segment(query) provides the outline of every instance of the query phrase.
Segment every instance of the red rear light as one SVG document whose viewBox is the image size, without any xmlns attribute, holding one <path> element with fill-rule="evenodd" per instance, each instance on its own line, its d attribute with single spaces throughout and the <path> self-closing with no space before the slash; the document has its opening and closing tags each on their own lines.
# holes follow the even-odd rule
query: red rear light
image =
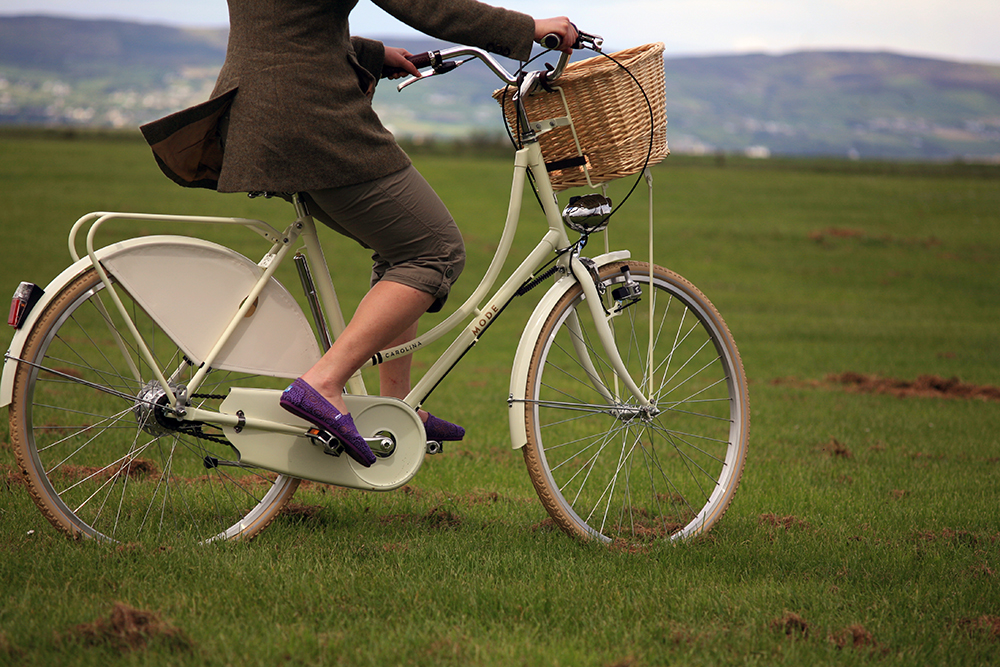
<svg viewBox="0 0 1000 667">
<path fill-rule="evenodd" d="M 31 310 L 45 292 L 35 284 L 27 282 L 22 282 L 16 290 L 12 298 L 8 320 L 8 324 L 16 329 L 20 329 Z"/>
</svg>

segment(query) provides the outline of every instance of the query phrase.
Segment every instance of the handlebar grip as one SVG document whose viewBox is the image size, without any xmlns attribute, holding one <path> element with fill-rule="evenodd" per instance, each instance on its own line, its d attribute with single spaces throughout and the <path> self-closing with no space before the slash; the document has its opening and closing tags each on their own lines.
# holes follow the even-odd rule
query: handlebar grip
<svg viewBox="0 0 1000 667">
<path fill-rule="evenodd" d="M 432 63 L 431 52 L 424 52 L 406 57 L 413 65 L 419 69 L 429 67 Z M 409 74 L 404 69 L 395 67 L 384 66 L 381 73 L 382 78 L 387 78 L 391 76 L 402 74 Z"/>
<path fill-rule="evenodd" d="M 542 38 L 539 42 L 544 48 L 552 50 L 558 49 L 562 42 L 562 37 L 555 33 L 549 33 Z"/>
<path fill-rule="evenodd" d="M 431 52 L 425 52 L 407 57 L 407 59 L 419 69 L 421 69 L 430 66 L 432 62 Z"/>
</svg>

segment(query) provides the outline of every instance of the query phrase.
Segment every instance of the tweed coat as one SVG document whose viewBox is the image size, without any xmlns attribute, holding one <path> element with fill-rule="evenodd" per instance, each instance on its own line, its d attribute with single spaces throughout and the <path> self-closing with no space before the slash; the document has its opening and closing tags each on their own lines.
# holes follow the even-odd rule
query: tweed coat
<svg viewBox="0 0 1000 667">
<path fill-rule="evenodd" d="M 384 47 L 380 42 L 349 36 L 348 16 L 358 0 L 229 0 L 230 32 L 226 58 L 210 100 L 141 127 L 163 172 L 182 186 L 213 188 L 223 192 L 269 191 L 296 192 L 344 186 L 372 181 L 410 166 L 409 159 L 379 120 L 370 102 L 383 67 Z M 530 55 L 534 26 L 531 16 L 470 0 L 372 0 L 376 5 L 410 26 L 438 39 L 487 49 L 501 55 L 524 59 Z M 219 140 L 218 123 L 228 112 L 228 129 L 224 151 Z"/>
</svg>

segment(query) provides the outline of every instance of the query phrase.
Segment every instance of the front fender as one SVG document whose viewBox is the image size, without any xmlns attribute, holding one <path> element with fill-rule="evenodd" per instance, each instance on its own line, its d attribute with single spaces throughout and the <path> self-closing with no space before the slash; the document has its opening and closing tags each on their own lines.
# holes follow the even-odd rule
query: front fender
<svg viewBox="0 0 1000 667">
<path fill-rule="evenodd" d="M 556 282 L 541 299 L 532 313 L 521 336 L 514 359 L 510 387 L 509 410 L 508 414 L 512 449 L 521 449 L 526 443 L 523 403 L 525 396 L 529 363 L 540 331 L 548 315 L 558 302 L 576 283 L 576 278 L 571 274 L 567 274 Z M 630 251 L 625 250 L 608 253 L 592 258 L 598 269 L 608 264 L 630 259 Z"/>
</svg>

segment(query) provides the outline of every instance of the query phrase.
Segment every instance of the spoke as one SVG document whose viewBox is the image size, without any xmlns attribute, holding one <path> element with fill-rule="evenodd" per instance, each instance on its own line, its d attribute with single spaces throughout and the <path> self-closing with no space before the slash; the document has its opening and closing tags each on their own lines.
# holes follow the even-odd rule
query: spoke
<svg viewBox="0 0 1000 667">
<path fill-rule="evenodd" d="M 707 337 L 704 342 L 677 368 L 669 378 L 664 377 L 663 382 L 658 386 L 665 387 L 671 383 L 677 375 L 691 363 L 712 340 Z M 670 393 L 678 387 L 682 386 L 692 378 L 698 374 L 703 368 L 693 374 L 683 381 L 675 385 L 663 394 L 665 395 Z M 716 357 L 708 362 L 705 367 L 706 368 L 710 366 L 720 358 Z"/>
<path fill-rule="evenodd" d="M 686 506 L 693 516 L 697 516 L 697 511 L 691 505 L 687 497 L 667 474 L 659 460 L 658 454 L 654 445 L 651 444 L 649 450 L 645 452 L 645 457 L 649 462 L 659 473 L 664 482 L 673 493 L 675 497 L 680 499 L 682 503 Z"/>
<path fill-rule="evenodd" d="M 653 473 L 653 464 L 655 463 L 657 468 L 664 479 L 664 482 L 670 486 L 670 482 L 664 477 L 662 468 L 655 459 L 656 454 L 655 449 L 655 444 L 650 433 L 650 444 L 648 448 L 643 448 L 643 462 L 649 479 L 650 495 L 656 507 L 656 515 L 659 519 L 664 534 L 670 534 L 667 527 L 665 513 L 661 504 L 660 496 L 657 492 L 656 484 Z"/>
<path fill-rule="evenodd" d="M 108 465 L 72 486 L 58 493 L 60 497 L 85 481 L 88 481 L 97 475 L 109 470 L 116 465 L 119 466 L 100 487 L 86 499 L 73 511 L 77 513 L 82 509 L 107 485 L 114 482 L 117 478 L 128 466 L 122 465 L 131 453 L 131 449 L 130 452 Z M 142 453 L 152 443 L 148 443 L 141 448 L 138 453 Z"/>
<path fill-rule="evenodd" d="M 690 473 L 693 473 L 692 466 L 706 478 L 717 486 L 717 476 L 707 471 L 691 456 L 683 452 L 676 443 L 676 439 L 690 446 L 683 438 L 676 438 L 670 433 L 665 433 L 666 438 L 680 458 L 682 462 Z M 699 475 L 689 474 L 690 479 L 698 486 L 706 502 L 711 494 L 705 492 L 701 484 Z M 725 467 L 725 461 L 709 454 L 705 454 Z"/>
<path fill-rule="evenodd" d="M 604 533 L 608 515 L 614 495 L 614 489 L 617 482 L 619 473 L 622 469 L 624 461 L 631 455 L 631 448 L 626 455 L 626 442 L 623 437 L 621 452 L 619 454 L 619 459 L 617 467 L 602 496 L 607 495 L 608 499 L 604 509 L 599 532 Z"/>
<path fill-rule="evenodd" d="M 625 460 L 627 460 L 627 456 L 625 452 L 627 445 L 625 438 L 622 439 L 622 448 L 617 466 L 608 483 L 592 508 L 586 520 L 589 521 L 602 502 L 605 496 L 609 494 L 609 490 L 613 489 L 614 484 Z M 636 445 L 634 441 L 631 447 L 627 449 L 630 456 L 632 448 Z M 604 525 L 602 520 L 601 531 L 603 533 Z M 608 504 L 612 500 L 609 495 Z M 605 518 L 606 520 L 607 507 L 605 510 Z M 626 434 L 629 429 L 625 429 Z"/>
<path fill-rule="evenodd" d="M 135 396 L 93 382 L 87 381 L 42 365 L 34 363 L 24 359 L 15 359 L 19 362 L 38 370 L 53 374 L 74 384 L 82 385 L 104 393 L 137 403 L 144 403 L 150 406 L 156 405 L 147 401 L 141 401 Z"/>
<path fill-rule="evenodd" d="M 102 348 L 91 336 L 88 329 L 81 325 L 74 314 L 70 319 L 80 333 L 86 338 L 90 345 L 105 361 L 108 367 L 107 371 L 98 368 L 92 363 L 86 360 L 76 347 L 66 340 L 62 333 L 57 334 L 56 338 L 63 346 L 67 350 L 79 359 L 81 363 L 73 365 L 98 375 L 100 380 L 110 385 L 108 376 L 124 382 L 125 387 L 129 387 L 129 381 L 115 370 L 115 364 L 107 357 Z M 104 320 L 109 327 L 113 326 L 109 321 Z"/>
<path fill-rule="evenodd" d="M 86 441 L 45 472 L 46 476 L 49 477 L 51 473 L 58 470 L 68 461 L 106 432 L 109 428 L 102 428 L 95 433 Z M 84 428 L 83 430 L 37 451 L 43 452 L 81 434 L 86 433 L 92 429 Z M 115 423 L 130 411 L 126 410 L 107 418 Z M 90 428 L 95 428 L 100 425 L 96 425 Z"/>
<path fill-rule="evenodd" d="M 605 432 L 603 440 L 596 436 L 593 443 L 581 451 L 583 453 L 595 445 L 598 445 L 597 451 L 559 488 L 560 493 L 573 482 L 580 473 L 586 470 L 587 472 L 578 489 L 572 504 L 575 505 L 587 482 L 594 467 L 594 462 L 614 436 L 614 431 Z M 557 469 L 572 459 L 565 459 L 557 468 Z"/>
</svg>

